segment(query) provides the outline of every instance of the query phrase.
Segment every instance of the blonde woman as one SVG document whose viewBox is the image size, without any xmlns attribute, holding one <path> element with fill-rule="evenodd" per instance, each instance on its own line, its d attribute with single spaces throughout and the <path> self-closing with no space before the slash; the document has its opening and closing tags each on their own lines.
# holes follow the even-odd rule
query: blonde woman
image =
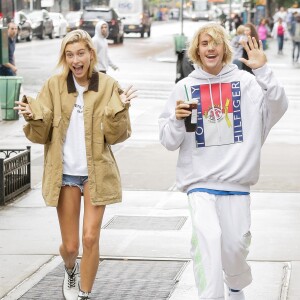
<svg viewBox="0 0 300 300">
<path fill-rule="evenodd" d="M 130 135 L 131 131 L 129 115 L 130 100 L 135 97 L 134 91 L 131 87 L 123 92 L 116 81 L 110 77 L 95 70 L 97 59 L 93 43 L 89 35 L 84 30 L 76 30 L 67 34 L 62 41 L 58 66 L 62 68 L 62 72 L 49 78 L 36 99 L 27 98 L 25 102 L 16 102 L 19 113 L 23 115 L 28 123 L 24 129 L 27 138 L 33 142 L 45 145 L 44 171 L 42 192 L 47 205 L 56 207 L 60 228 L 62 241 L 59 250 L 65 265 L 65 275 L 63 285 L 63 297 L 68 300 L 89 300 L 99 263 L 99 242 L 101 225 L 106 205 L 121 202 L 121 186 L 119 172 L 110 145 L 125 141 Z M 82 256 L 80 267 L 77 261 L 80 242 L 79 232 L 81 200 L 82 194 L 84 211 L 83 217 Z"/>
</svg>

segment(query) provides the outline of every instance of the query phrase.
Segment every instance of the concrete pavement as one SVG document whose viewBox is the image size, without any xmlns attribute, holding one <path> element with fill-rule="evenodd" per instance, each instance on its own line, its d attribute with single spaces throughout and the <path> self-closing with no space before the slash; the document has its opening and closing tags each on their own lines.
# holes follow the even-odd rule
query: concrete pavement
<svg viewBox="0 0 300 300">
<path fill-rule="evenodd" d="M 104 297 L 95 291 L 93 295 L 94 299 L 129 299 L 133 300 L 148 299 L 197 300 L 197 295 L 193 277 L 189 251 L 190 245 L 191 226 L 185 195 L 173 190 L 148 191 L 131 189 L 124 191 L 123 203 L 107 207 L 102 226 L 101 237 L 101 265 L 95 286 L 101 286 L 108 296 Z M 61 260 L 58 255 L 58 248 L 60 241 L 59 231 L 55 209 L 45 207 L 41 195 L 40 175 L 41 171 L 41 162 L 39 158 L 42 152 L 42 146 L 34 145 L 32 158 L 37 160 L 34 169 L 34 188 L 0 210 L 0 299 L 50 299 L 47 293 L 47 282 L 55 283 L 59 288 L 51 290 L 51 299 L 61 299 L 61 278 L 51 275 L 61 268 Z M 253 271 L 253 283 L 245 289 L 246 300 L 300 300 L 300 288 L 298 283 L 300 278 L 300 200 L 298 187 L 299 181 L 298 173 L 294 173 L 291 180 L 295 181 L 291 188 L 281 187 L 266 192 L 258 187 L 252 194 L 252 242 L 248 258 Z M 138 262 L 149 262 L 154 273 L 153 278 L 147 277 L 147 272 L 141 272 L 134 282 L 129 280 L 137 271 L 130 273 L 126 267 L 124 274 L 118 273 L 116 287 L 122 283 L 123 295 L 117 295 L 113 279 L 105 284 L 101 280 L 101 269 L 105 269 L 105 265 L 116 261 L 118 265 L 109 265 L 112 272 L 125 262 L 134 264 Z M 0 145 L 17 146 L 25 141 L 20 130 L 24 120 L 10 122 L 0 122 Z M 270 50 L 269 62 L 280 72 L 280 68 L 290 68 L 299 72 L 298 66 L 292 66 L 290 57 L 287 53 L 282 57 L 276 55 L 274 48 Z M 286 128 L 280 125 L 265 146 L 270 147 L 281 137 L 280 132 Z M 293 138 L 293 146 L 299 146 L 299 133 L 289 132 L 287 120 L 287 135 Z M 154 158 L 161 159 L 161 147 L 152 148 Z M 162 273 L 156 264 L 161 265 L 167 263 Z M 299 83 L 299 78 L 290 78 L 286 85 L 295 80 Z M 166 272 L 171 278 L 161 278 Z M 293 119 L 293 112 L 289 112 L 288 116 Z M 149 284 L 141 288 L 141 282 Z M 175 165 L 175 156 L 170 155 Z M 135 153 L 127 160 L 133 160 Z M 293 103 L 292 108 L 300 103 Z M 144 290 L 149 292 L 143 296 Z M 137 294 L 131 293 L 136 289 Z M 144 264 L 142 269 L 147 270 Z M 154 279 L 159 278 L 159 282 Z"/>
</svg>

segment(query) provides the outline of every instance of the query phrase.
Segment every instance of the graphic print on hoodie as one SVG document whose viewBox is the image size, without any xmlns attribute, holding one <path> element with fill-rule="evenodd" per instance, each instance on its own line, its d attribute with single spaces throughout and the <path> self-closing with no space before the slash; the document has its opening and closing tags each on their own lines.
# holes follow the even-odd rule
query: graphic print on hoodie
<svg viewBox="0 0 300 300">
<path fill-rule="evenodd" d="M 198 101 L 197 114 L 197 128 L 195 133 L 196 141 L 196 147 L 198 148 L 202 147 L 215 146 L 238 143 L 243 142 L 243 132 L 241 116 L 241 96 L 240 81 L 235 81 L 230 83 L 220 83 L 195 85 L 191 86 L 191 93 L 192 99 Z"/>
</svg>

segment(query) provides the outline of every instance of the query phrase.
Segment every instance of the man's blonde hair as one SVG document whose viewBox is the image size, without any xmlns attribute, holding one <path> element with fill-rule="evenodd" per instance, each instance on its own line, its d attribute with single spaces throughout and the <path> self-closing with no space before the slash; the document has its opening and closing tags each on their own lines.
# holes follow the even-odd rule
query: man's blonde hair
<svg viewBox="0 0 300 300">
<path fill-rule="evenodd" d="M 195 33 L 191 43 L 188 50 L 188 55 L 191 61 L 199 66 L 203 67 L 203 64 L 198 53 L 199 49 L 199 42 L 201 34 L 208 34 L 212 39 L 211 43 L 215 45 L 219 45 L 219 44 L 223 43 L 224 47 L 224 55 L 222 61 L 224 65 L 228 64 L 232 61 L 232 57 L 233 53 L 230 43 L 229 37 L 227 33 L 224 28 L 220 25 L 216 23 L 207 23 L 207 24 L 199 28 L 197 32 Z"/>
<path fill-rule="evenodd" d="M 96 71 L 97 59 L 96 51 L 94 47 L 93 42 L 90 36 L 86 31 L 80 29 L 69 32 L 62 40 L 61 47 L 57 67 L 62 67 L 62 73 L 66 78 L 70 70 L 66 61 L 66 57 L 65 50 L 67 46 L 68 45 L 74 43 L 83 42 L 87 48 L 88 50 L 92 52 L 92 59 L 91 59 L 89 68 L 88 73 L 88 78 L 91 78 L 93 72 Z"/>
</svg>

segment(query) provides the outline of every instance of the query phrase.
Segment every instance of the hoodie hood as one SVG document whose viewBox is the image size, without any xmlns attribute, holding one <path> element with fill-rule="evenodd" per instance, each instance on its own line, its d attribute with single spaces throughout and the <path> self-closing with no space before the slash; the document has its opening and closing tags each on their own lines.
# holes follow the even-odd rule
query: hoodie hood
<svg viewBox="0 0 300 300">
<path fill-rule="evenodd" d="M 105 20 L 101 20 L 96 24 L 95 28 L 95 32 L 94 36 L 98 38 L 106 39 L 108 37 L 109 33 L 109 27 L 107 23 L 108 22 L 103 21 Z M 107 31 L 107 35 L 105 36 L 102 35 L 101 30 L 101 26 L 104 24 L 106 24 L 108 29 Z"/>
<path fill-rule="evenodd" d="M 189 77 L 195 78 L 197 79 L 206 80 L 218 78 L 225 78 L 228 76 L 230 76 L 238 69 L 236 65 L 234 64 L 225 65 L 222 69 L 218 75 L 213 75 L 204 71 L 201 67 L 195 64 L 194 65 L 195 70 L 189 74 Z"/>
</svg>

